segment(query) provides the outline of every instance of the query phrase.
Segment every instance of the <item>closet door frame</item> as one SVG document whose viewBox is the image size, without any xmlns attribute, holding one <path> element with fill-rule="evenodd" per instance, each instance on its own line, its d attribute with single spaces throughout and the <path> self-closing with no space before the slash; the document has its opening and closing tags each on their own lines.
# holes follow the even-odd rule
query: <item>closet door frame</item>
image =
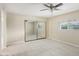
<svg viewBox="0 0 79 59">
<path fill-rule="evenodd" d="M 26 22 L 29 20 L 24 20 L 24 42 L 26 42 Z"/>
<path fill-rule="evenodd" d="M 26 29 L 26 24 L 28 21 L 29 20 L 24 20 L 24 42 L 35 41 L 36 40 L 42 39 L 46 39 L 46 22 L 44 22 L 45 24 L 45 37 L 39 38 L 38 37 L 38 30 L 35 32 L 37 32 L 36 35 L 36 39 L 34 40 L 29 40 L 27 41 L 26 38 L 27 40 L 26 36 L 27 38 Z M 44 21 L 35 21 L 37 23 L 42 22 Z"/>
</svg>

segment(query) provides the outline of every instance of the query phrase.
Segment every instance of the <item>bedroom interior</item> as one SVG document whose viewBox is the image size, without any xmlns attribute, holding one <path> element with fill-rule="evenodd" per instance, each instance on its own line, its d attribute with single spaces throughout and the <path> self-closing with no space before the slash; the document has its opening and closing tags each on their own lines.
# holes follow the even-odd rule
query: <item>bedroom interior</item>
<svg viewBox="0 0 79 59">
<path fill-rule="evenodd" d="M 79 3 L 0 3 L 0 33 L 1 31 L 0 36 L 0 56 L 79 56 Z"/>
</svg>

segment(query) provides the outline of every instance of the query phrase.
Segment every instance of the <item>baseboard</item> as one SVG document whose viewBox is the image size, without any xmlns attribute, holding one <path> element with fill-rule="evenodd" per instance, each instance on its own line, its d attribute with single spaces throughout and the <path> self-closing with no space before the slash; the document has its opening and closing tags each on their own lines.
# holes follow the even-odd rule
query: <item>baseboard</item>
<svg viewBox="0 0 79 59">
<path fill-rule="evenodd" d="M 77 44 L 76 44 L 69 42 L 61 40 L 53 39 L 54 40 L 61 42 L 65 44 L 71 45 L 71 46 L 79 48 L 79 45 Z"/>
</svg>

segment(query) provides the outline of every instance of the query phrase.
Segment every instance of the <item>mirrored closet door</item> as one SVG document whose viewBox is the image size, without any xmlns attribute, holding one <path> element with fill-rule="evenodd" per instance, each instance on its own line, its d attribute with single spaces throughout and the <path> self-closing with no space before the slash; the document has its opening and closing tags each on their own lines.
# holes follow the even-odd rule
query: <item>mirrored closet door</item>
<svg viewBox="0 0 79 59">
<path fill-rule="evenodd" d="M 32 41 L 45 38 L 46 37 L 45 34 L 46 34 L 45 31 L 45 22 L 39 21 L 26 21 L 25 19 L 24 23 L 24 27 L 25 37 L 24 41 L 25 39 L 25 42 Z"/>
<path fill-rule="evenodd" d="M 45 30 L 45 22 L 37 22 L 36 26 L 37 28 L 37 38 L 40 39 L 45 38 L 45 33 L 46 35 Z"/>
</svg>

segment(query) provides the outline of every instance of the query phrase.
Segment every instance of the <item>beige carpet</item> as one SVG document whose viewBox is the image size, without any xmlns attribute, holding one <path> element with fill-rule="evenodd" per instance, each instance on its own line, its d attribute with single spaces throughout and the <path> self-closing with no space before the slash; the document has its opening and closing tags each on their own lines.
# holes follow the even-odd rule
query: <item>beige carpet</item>
<svg viewBox="0 0 79 59">
<path fill-rule="evenodd" d="M 0 49 L 0 55 L 3 56 L 1 55 L 6 56 L 6 55 L 9 56 L 79 56 L 79 48 L 73 47 L 75 46 L 71 46 L 67 44 L 66 44 L 53 40 L 41 39 L 43 40 L 39 40 L 23 43 L 25 42 L 18 41 L 20 42 L 15 42 L 15 43 L 9 46 L 5 49 L 1 51 Z"/>
</svg>

